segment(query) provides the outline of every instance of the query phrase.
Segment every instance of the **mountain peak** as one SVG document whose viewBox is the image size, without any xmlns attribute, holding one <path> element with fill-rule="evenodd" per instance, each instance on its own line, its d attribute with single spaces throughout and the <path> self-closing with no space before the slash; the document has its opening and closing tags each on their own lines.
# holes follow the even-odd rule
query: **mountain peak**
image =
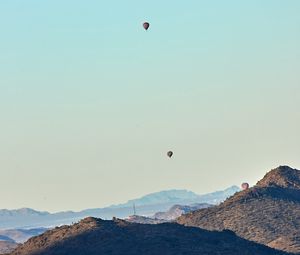
<svg viewBox="0 0 300 255">
<path fill-rule="evenodd" d="M 79 224 L 84 225 L 98 226 L 101 222 L 103 220 L 99 219 L 98 219 L 94 217 L 87 217 L 85 218 L 81 220 L 80 220 Z"/>
<path fill-rule="evenodd" d="M 268 246 L 274 248 L 293 253 L 300 254 L 300 221 L 299 215 L 300 211 L 300 171 L 286 166 L 279 166 L 266 174 L 255 186 L 237 193 L 219 205 L 203 209 L 186 214 L 178 218 L 177 222 L 183 225 L 203 228 L 209 230 L 215 230 L 220 231 L 226 229 L 233 231 L 239 236 Z"/>
<path fill-rule="evenodd" d="M 274 186 L 286 188 L 295 188 L 300 189 L 300 171 L 296 169 L 291 168 L 288 166 L 280 166 L 270 171 L 264 176 L 262 180 L 258 181 L 257 186 L 263 187 L 267 187 Z"/>
</svg>

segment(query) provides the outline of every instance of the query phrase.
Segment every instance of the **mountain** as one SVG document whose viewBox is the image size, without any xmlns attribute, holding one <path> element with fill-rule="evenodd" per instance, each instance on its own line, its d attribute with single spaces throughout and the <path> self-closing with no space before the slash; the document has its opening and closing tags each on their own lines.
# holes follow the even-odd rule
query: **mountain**
<svg viewBox="0 0 300 255">
<path fill-rule="evenodd" d="M 2 235 L 0 235 L 0 241 L 12 242 L 16 242 L 14 240 L 6 236 Z"/>
<path fill-rule="evenodd" d="M 1 209 L 0 212 L 0 217 L 6 217 L 23 216 L 44 216 L 49 215 L 49 212 L 44 212 L 38 211 L 28 208 L 20 208 L 22 209 L 13 210 Z"/>
<path fill-rule="evenodd" d="M 199 210 L 199 209 L 211 207 L 212 205 L 205 203 L 199 203 L 201 204 L 183 205 L 175 205 L 171 207 L 168 211 L 164 212 L 158 212 L 153 215 L 152 218 L 161 220 L 170 221 L 174 220 L 180 216 L 184 214 L 188 213 L 192 211 Z"/>
<path fill-rule="evenodd" d="M 39 235 L 43 233 L 48 229 L 45 228 L 39 228 L 35 229 L 16 229 L 4 230 L 0 230 L 0 241 L 3 238 L 5 238 L 10 241 L 18 243 L 22 243 L 26 241 L 31 237 Z"/>
<path fill-rule="evenodd" d="M 90 216 L 106 219 L 111 219 L 112 217 L 125 218 L 133 214 L 133 204 L 135 204 L 137 214 L 145 216 L 151 216 L 159 211 L 167 211 L 172 206 L 176 204 L 188 205 L 198 203 L 218 203 L 224 200 L 229 196 L 235 193 L 240 188 L 233 186 L 225 190 L 202 195 L 198 195 L 190 191 L 184 190 L 170 190 L 153 193 L 137 199 L 131 200 L 123 204 L 110 206 L 103 208 L 88 209 L 78 212 L 69 211 L 54 213 L 36 211 L 28 208 L 24 208 L 17 210 L 0 210 L 0 229 L 12 229 L 19 228 L 23 229 L 44 227 L 49 228 L 65 224 L 72 224 L 73 222 L 77 222 L 82 218 Z"/>
<path fill-rule="evenodd" d="M 171 207 L 168 211 L 164 212 L 159 212 L 155 213 L 152 217 L 148 217 L 136 215 L 132 215 L 125 219 L 126 221 L 134 223 L 145 224 L 159 224 L 169 222 L 171 222 L 175 220 L 180 216 L 189 212 L 204 208 L 206 208 L 212 206 L 212 205 L 204 203 L 202 204 L 194 204 L 190 206 L 186 205 L 175 205 Z"/>
<path fill-rule="evenodd" d="M 185 254 L 194 255 L 213 255 L 217 254 L 232 255 L 273 255 L 288 254 L 253 242 L 248 241 L 236 236 L 232 231 L 224 231 L 220 232 L 203 230 L 198 228 L 187 227 L 174 223 L 168 223 L 152 225 L 131 223 L 122 220 L 116 219 L 112 221 L 106 221 L 99 219 L 89 217 L 71 226 L 63 226 L 50 230 L 39 236 L 29 239 L 25 244 L 18 247 L 10 255 L 86 255 L 84 254 L 93 255 L 121 255 L 156 255 L 160 254 L 169 255 L 181 255 Z"/>
<path fill-rule="evenodd" d="M 173 189 L 175 190 L 169 190 L 157 192 L 149 194 L 137 199 L 130 200 L 126 203 L 118 205 L 116 206 L 119 207 L 123 207 L 132 206 L 134 203 L 136 206 L 151 205 L 161 204 L 172 203 L 176 203 L 182 201 L 192 201 L 198 199 L 198 195 L 191 191 L 185 190 L 179 190 Z"/>
<path fill-rule="evenodd" d="M 264 244 L 270 247 L 297 254 L 300 253 L 300 171 L 286 166 L 281 166 L 270 171 L 253 187 L 237 193 L 219 205 L 212 207 L 195 211 L 180 217 L 176 222 L 188 226 L 195 226 L 209 230 L 217 230 L 221 231 L 227 229 L 234 231 L 237 235 L 249 240 Z"/>
<path fill-rule="evenodd" d="M 112 206 L 113 207 L 119 207 L 117 208 L 126 207 L 132 207 L 133 203 L 136 206 L 154 205 L 158 205 L 163 204 L 172 206 L 178 204 L 183 204 L 187 205 L 195 203 L 206 203 L 215 204 L 219 203 L 223 201 L 228 197 L 240 190 L 237 186 L 232 186 L 224 190 L 201 195 L 195 193 L 187 190 L 169 190 L 157 192 L 149 194 L 137 199 L 130 200 L 126 203 Z"/>
<path fill-rule="evenodd" d="M 6 241 L 0 240 L 0 254 L 5 254 L 13 251 L 13 250 L 19 245 L 14 242 L 10 241 Z"/>
<path fill-rule="evenodd" d="M 199 194 L 198 200 L 193 203 L 203 203 L 214 204 L 218 204 L 222 202 L 229 197 L 236 193 L 240 191 L 240 188 L 234 185 L 224 190 L 214 192 L 206 194 L 200 195 Z"/>
</svg>

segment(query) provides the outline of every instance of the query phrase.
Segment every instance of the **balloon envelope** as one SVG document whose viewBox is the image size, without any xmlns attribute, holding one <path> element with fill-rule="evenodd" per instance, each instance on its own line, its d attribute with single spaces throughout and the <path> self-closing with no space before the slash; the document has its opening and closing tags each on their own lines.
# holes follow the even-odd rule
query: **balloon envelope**
<svg viewBox="0 0 300 255">
<path fill-rule="evenodd" d="M 144 22 L 143 25 L 144 29 L 147 30 L 148 30 L 148 29 L 150 25 L 148 22 Z"/>
<path fill-rule="evenodd" d="M 173 152 L 172 151 L 168 151 L 167 154 L 167 156 L 171 158 L 173 156 Z"/>
<path fill-rule="evenodd" d="M 243 183 L 242 182 L 241 187 L 243 190 L 247 190 L 249 188 L 249 184 L 247 183 Z"/>
</svg>

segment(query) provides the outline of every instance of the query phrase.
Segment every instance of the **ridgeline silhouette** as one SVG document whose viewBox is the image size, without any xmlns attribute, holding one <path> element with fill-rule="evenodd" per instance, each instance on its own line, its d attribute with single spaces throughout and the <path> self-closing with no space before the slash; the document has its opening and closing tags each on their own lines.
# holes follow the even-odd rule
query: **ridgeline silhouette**
<svg viewBox="0 0 300 255">
<path fill-rule="evenodd" d="M 189 213 L 178 218 L 177 222 L 187 226 L 195 226 L 209 230 L 220 230 L 228 229 L 235 232 L 240 237 L 263 244 L 273 248 L 294 253 L 300 253 L 300 171 L 286 166 L 281 166 L 270 171 L 253 187 L 237 193 L 219 205 Z"/>
<path fill-rule="evenodd" d="M 283 255 L 288 253 L 275 250 L 265 246 L 239 238 L 232 231 L 215 232 L 204 230 L 197 228 L 187 227 L 174 223 L 169 223 L 150 225 L 131 223 L 122 220 L 116 219 L 109 221 L 89 217 L 71 226 L 63 226 L 50 230 L 39 236 L 31 238 L 23 245 L 17 248 L 11 255 L 103 255 L 158 255 L 162 254 L 167 255 L 181 255 L 185 254 L 194 255 L 214 255 L 218 254 L 235 255 Z"/>
</svg>

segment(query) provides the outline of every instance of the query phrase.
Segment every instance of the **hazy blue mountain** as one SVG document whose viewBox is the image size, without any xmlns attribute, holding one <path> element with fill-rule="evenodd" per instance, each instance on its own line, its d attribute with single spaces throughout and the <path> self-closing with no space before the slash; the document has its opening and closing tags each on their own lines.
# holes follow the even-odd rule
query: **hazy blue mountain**
<svg viewBox="0 0 300 255">
<path fill-rule="evenodd" d="M 197 210 L 210 207 L 213 205 L 205 203 L 199 203 L 201 204 L 183 205 L 175 205 L 171 207 L 168 211 L 164 212 L 158 212 L 154 214 L 155 215 L 151 217 L 158 220 L 172 221 L 184 214 Z"/>
<path fill-rule="evenodd" d="M 37 211 L 29 208 L 20 208 L 22 209 L 10 210 L 4 209 L 0 209 L 0 217 L 5 217 L 22 216 L 42 216 L 51 214 L 48 212 Z"/>
<path fill-rule="evenodd" d="M 158 212 L 153 215 L 154 216 L 148 217 L 136 215 L 129 216 L 129 217 L 125 219 L 126 221 L 134 223 L 147 224 L 157 224 L 169 222 L 172 222 L 182 215 L 193 211 L 214 206 L 206 203 L 205 203 L 200 203 L 202 204 L 182 205 L 175 205 L 170 208 L 167 211 L 163 212 Z"/>
<path fill-rule="evenodd" d="M 236 186 L 232 186 L 222 191 L 218 191 L 202 195 L 199 195 L 198 198 L 200 200 L 199 203 L 220 204 L 219 203 L 223 201 L 227 198 L 231 196 L 235 193 L 240 191 L 240 188 Z"/>
<path fill-rule="evenodd" d="M 17 243 L 9 241 L 4 241 L 0 240 L 0 254 L 7 254 L 13 251 L 18 245 Z"/>
<path fill-rule="evenodd" d="M 48 230 L 47 228 L 39 228 L 35 229 L 14 229 L 4 230 L 0 230 L 0 240 L 7 241 L 15 242 L 18 243 L 22 243 L 26 241 L 30 238 L 41 234 Z"/>
<path fill-rule="evenodd" d="M 200 203 L 217 204 L 234 194 L 240 188 L 233 186 L 224 190 L 202 195 L 199 195 L 187 190 L 170 190 L 153 193 L 136 199 L 130 200 L 123 204 L 110 206 L 103 208 L 88 209 L 78 212 L 69 211 L 56 213 L 42 212 L 36 211 L 32 209 L 26 208 L 15 210 L 0 210 L 0 229 L 12 229 L 19 228 L 24 229 L 45 227 L 49 228 L 65 224 L 70 224 L 88 216 L 96 217 L 104 219 L 111 219 L 112 217 L 125 218 L 133 214 L 133 203 L 136 207 L 136 214 L 143 216 L 151 216 L 158 212 L 162 212 L 166 211 L 171 207 L 177 204 L 188 205 Z"/>
<path fill-rule="evenodd" d="M 176 203 L 180 201 L 185 201 L 196 200 L 200 196 L 191 191 L 185 190 L 179 190 L 173 189 L 175 190 L 169 190 L 157 192 L 149 194 L 137 199 L 130 200 L 126 203 L 117 205 L 111 207 L 123 207 L 132 206 L 134 203 L 136 207 L 137 206 L 149 205 L 165 203 Z"/>
<path fill-rule="evenodd" d="M 185 190 L 169 190 L 152 193 L 136 199 L 130 200 L 124 204 L 114 205 L 110 208 L 132 207 L 134 203 L 136 206 L 153 205 L 174 203 L 172 205 L 179 204 L 183 204 L 202 203 L 217 204 L 223 201 L 227 198 L 232 195 L 236 192 L 240 191 L 240 188 L 236 186 L 232 186 L 224 190 L 206 194 L 199 195 L 191 191 Z"/>
<path fill-rule="evenodd" d="M 15 242 L 13 239 L 5 235 L 0 234 L 0 241 L 11 242 Z"/>
</svg>

